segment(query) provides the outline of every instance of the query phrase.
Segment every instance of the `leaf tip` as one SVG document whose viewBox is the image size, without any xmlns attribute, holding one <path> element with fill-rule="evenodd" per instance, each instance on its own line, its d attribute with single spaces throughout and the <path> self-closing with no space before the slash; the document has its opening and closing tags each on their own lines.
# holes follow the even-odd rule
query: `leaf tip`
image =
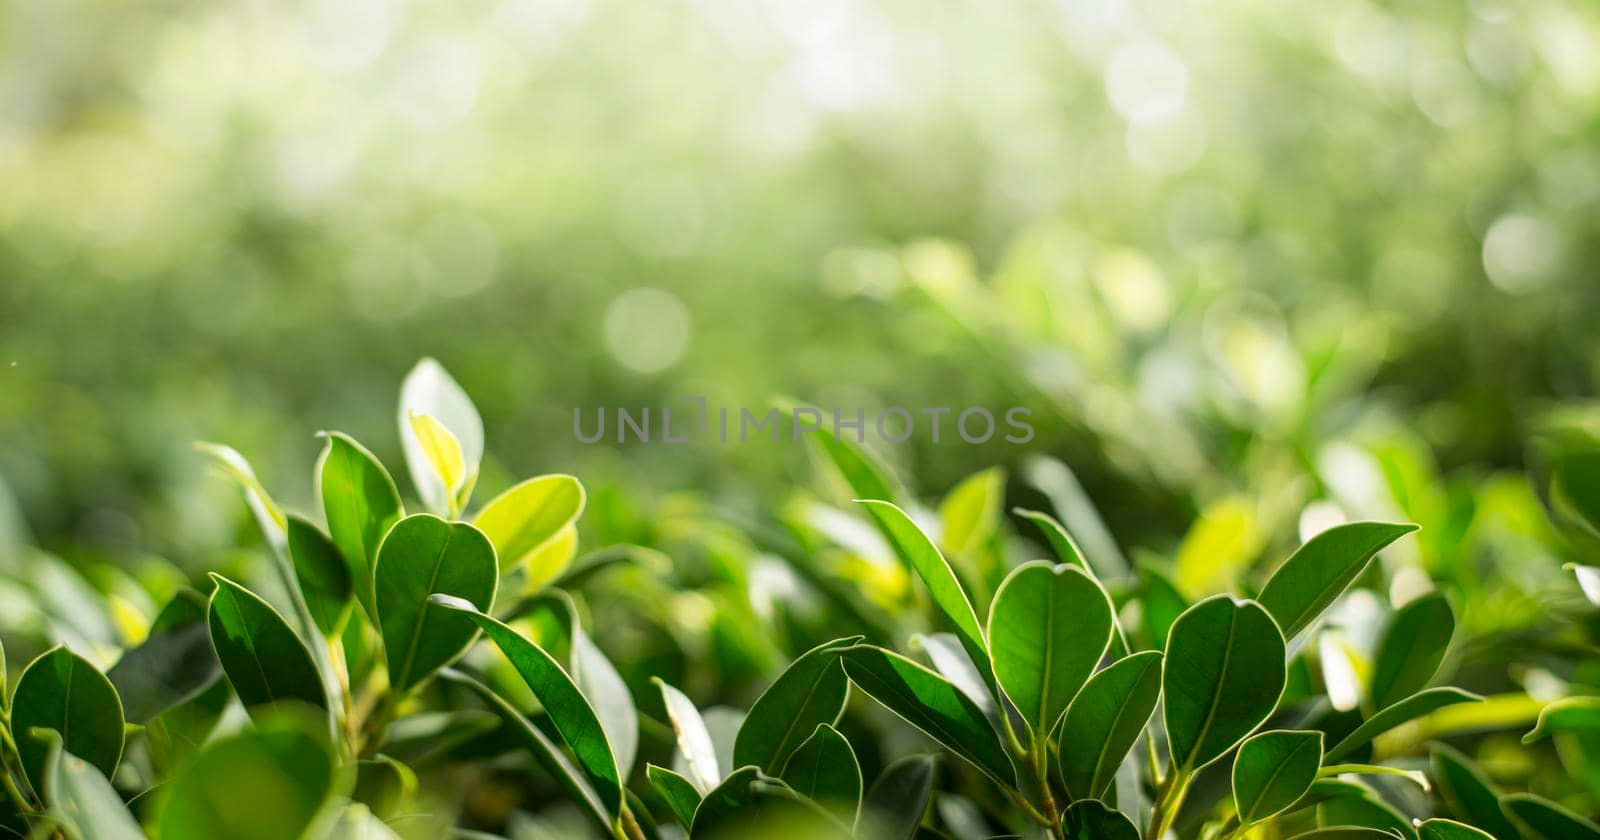
<svg viewBox="0 0 1600 840">
<path fill-rule="evenodd" d="M 441 607 L 462 612 L 473 613 L 479 612 L 478 608 L 467 599 L 444 593 L 432 593 L 428 599 L 431 604 Z"/>
</svg>

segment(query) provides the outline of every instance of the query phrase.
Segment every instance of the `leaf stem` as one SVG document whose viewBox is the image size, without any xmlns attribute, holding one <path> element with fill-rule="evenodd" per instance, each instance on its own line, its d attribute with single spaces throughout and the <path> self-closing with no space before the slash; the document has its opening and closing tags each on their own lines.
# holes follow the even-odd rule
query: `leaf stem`
<svg viewBox="0 0 1600 840">
<path fill-rule="evenodd" d="M 4 753 L 0 753 L 0 778 L 3 778 L 6 795 L 17 807 L 20 814 L 30 814 L 35 810 L 27 798 L 17 786 L 11 772 L 12 756 L 16 756 L 18 765 L 20 766 L 20 753 L 11 733 L 11 723 L 9 711 L 0 709 L 0 737 L 3 741 Z"/>
<path fill-rule="evenodd" d="M 1152 811 L 1150 826 L 1145 835 L 1150 840 L 1159 840 L 1166 834 L 1183 802 L 1191 776 L 1185 773 L 1182 768 L 1173 768 L 1169 776 L 1158 785 L 1156 801 Z"/>
<path fill-rule="evenodd" d="M 648 840 L 637 820 L 625 802 L 621 810 L 621 820 L 623 836 L 623 840 Z"/>
</svg>

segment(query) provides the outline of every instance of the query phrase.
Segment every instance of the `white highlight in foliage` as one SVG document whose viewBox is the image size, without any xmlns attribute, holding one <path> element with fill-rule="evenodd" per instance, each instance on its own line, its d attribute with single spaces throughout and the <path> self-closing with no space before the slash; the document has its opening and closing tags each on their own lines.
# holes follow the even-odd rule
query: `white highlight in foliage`
<svg viewBox="0 0 1600 840">
<path fill-rule="evenodd" d="M 621 365 L 635 372 L 649 374 L 669 369 L 679 361 L 687 350 L 691 321 L 689 311 L 674 294 L 660 289 L 640 287 L 628 290 L 617 296 L 607 308 L 604 318 L 604 337 L 608 351 Z"/>
</svg>

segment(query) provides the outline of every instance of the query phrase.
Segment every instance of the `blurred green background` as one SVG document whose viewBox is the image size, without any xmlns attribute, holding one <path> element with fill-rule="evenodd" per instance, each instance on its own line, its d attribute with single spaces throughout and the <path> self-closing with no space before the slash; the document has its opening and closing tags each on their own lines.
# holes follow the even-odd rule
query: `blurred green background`
<svg viewBox="0 0 1600 840">
<path fill-rule="evenodd" d="M 1593 397 L 1599 360 L 1600 7 L 1576 0 L 1415 4 L 1063 0 L 1054 3 L 519 0 L 218 3 L 7 0 L 0 4 L 0 470 L 38 544 L 72 557 L 168 556 L 195 570 L 238 541 L 242 509 L 189 448 L 197 438 L 235 445 L 290 506 L 309 507 L 315 428 L 345 429 L 399 465 L 394 388 L 419 356 L 437 356 L 480 405 L 490 441 L 482 499 L 520 475 L 565 470 L 649 504 L 679 490 L 768 507 L 802 477 L 798 448 L 772 445 L 578 446 L 570 428 L 573 407 L 659 405 L 687 394 L 759 409 L 779 393 L 836 407 L 1030 405 L 1039 434 L 1029 446 L 910 443 L 883 453 L 933 491 L 976 469 L 1048 452 L 1073 466 L 1122 545 L 1170 553 L 1197 516 L 1248 509 L 1259 537 L 1293 544 L 1296 520 L 1329 512 L 1447 522 L 1436 554 L 1457 556 L 1455 537 L 1502 508 L 1523 537 L 1544 527 L 1521 470 L 1530 434 L 1557 405 Z"/>
</svg>

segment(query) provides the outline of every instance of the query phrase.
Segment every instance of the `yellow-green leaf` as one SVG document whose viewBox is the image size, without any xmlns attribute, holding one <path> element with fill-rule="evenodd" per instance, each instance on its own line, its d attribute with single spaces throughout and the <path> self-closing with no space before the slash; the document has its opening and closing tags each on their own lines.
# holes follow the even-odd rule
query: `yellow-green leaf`
<svg viewBox="0 0 1600 840">
<path fill-rule="evenodd" d="M 494 544 L 502 573 L 533 559 L 543 549 L 568 538 L 564 533 L 582 513 L 586 502 L 585 490 L 578 479 L 570 475 L 552 474 L 528 479 L 508 489 L 489 502 L 476 516 L 474 523 Z M 570 554 L 563 559 L 557 553 L 539 557 L 539 568 L 530 567 L 530 589 L 555 578 L 570 560 Z"/>
</svg>

